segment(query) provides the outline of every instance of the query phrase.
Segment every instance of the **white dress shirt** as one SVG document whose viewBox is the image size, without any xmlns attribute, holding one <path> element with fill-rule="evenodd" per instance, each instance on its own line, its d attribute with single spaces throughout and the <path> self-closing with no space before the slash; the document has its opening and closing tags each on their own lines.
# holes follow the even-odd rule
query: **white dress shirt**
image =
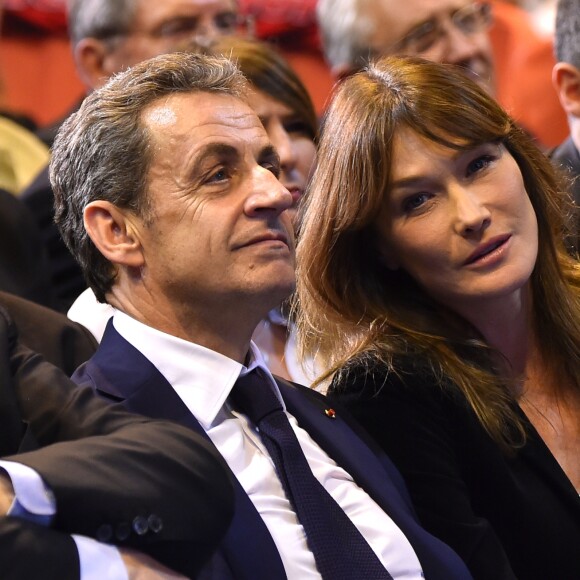
<svg viewBox="0 0 580 580">
<path fill-rule="evenodd" d="M 216 352 L 151 328 L 116 310 L 113 320 L 114 328 L 153 364 L 170 384 L 207 433 L 230 467 L 263 519 L 278 549 L 288 578 L 304 580 L 322 578 L 316 568 L 313 555 L 307 547 L 305 534 L 284 492 L 271 459 L 262 443 L 254 425 L 243 415 L 232 411 L 226 401 L 237 378 L 259 365 L 270 379 L 272 388 L 284 406 L 279 389 L 262 359 L 259 350 L 252 344 L 249 368 Z M 399 579 L 418 579 L 423 577 L 421 566 L 411 544 L 390 517 L 356 484 L 348 473 L 334 462 L 298 424 L 296 419 L 286 412 L 314 475 L 348 515 L 393 577 Z"/>
<path fill-rule="evenodd" d="M 28 466 L 16 462 L 0 460 L 0 469 L 10 478 L 14 491 L 14 500 L 6 515 L 49 527 L 52 520 L 56 513 L 56 503 L 52 492 L 37 472 Z M 77 534 L 71 535 L 75 542 L 79 558 L 80 574 L 81 580 L 101 580 L 105 577 L 109 580 L 128 580 L 128 574 L 117 548 Z"/>
</svg>

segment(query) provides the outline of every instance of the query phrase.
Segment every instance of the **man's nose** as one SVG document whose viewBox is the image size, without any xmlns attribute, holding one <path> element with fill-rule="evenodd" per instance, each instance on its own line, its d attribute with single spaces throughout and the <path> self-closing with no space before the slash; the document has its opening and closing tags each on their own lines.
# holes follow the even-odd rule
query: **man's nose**
<svg viewBox="0 0 580 580">
<path fill-rule="evenodd" d="M 208 18 L 199 24 L 193 32 L 192 35 L 192 40 L 197 44 L 205 48 L 209 47 L 225 34 L 223 30 L 218 27 L 212 18 Z"/>
<path fill-rule="evenodd" d="M 487 33 L 480 31 L 468 33 L 462 30 L 452 23 L 447 23 L 444 29 L 443 39 L 441 39 L 442 47 L 442 54 L 441 61 L 445 63 L 459 65 L 465 65 L 479 53 L 479 40 L 478 36 Z"/>
<path fill-rule="evenodd" d="M 293 198 L 291 194 L 282 184 L 271 171 L 260 166 L 256 171 L 252 183 L 252 187 L 245 204 L 245 211 L 247 215 L 260 215 L 265 213 L 274 214 L 279 214 L 293 205 Z"/>
</svg>

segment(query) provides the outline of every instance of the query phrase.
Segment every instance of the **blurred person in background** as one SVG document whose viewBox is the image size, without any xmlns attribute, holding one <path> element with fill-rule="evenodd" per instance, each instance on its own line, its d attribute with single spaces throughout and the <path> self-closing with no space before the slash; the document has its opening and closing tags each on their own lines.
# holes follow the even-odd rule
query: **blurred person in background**
<svg viewBox="0 0 580 580">
<path fill-rule="evenodd" d="M 320 0 L 316 6 L 324 53 L 335 77 L 341 78 L 357 70 L 372 58 L 385 55 L 402 55 L 417 56 L 435 61 L 457 65 L 502 103 L 517 121 L 546 148 L 556 145 L 565 133 L 566 122 L 550 81 L 551 69 L 554 63 L 551 42 L 538 36 L 529 21 L 529 15 L 519 7 L 499 1 L 475 0 L 410 0 L 403 2 L 396 0 Z"/>
<path fill-rule="evenodd" d="M 31 132 L 4 116 L 0 116 L 0 291 L 11 293 L 47 306 L 54 305 L 50 282 L 50 273 L 48 261 L 34 218 L 17 197 L 23 186 L 27 185 L 49 158 L 48 150 Z M 4 4 L 0 3 L 0 28 L 2 21 Z"/>
<path fill-rule="evenodd" d="M 567 116 L 570 132 L 568 138 L 551 153 L 552 159 L 568 171 L 572 181 L 572 192 L 575 205 L 580 208 L 580 0 L 559 0 L 557 7 L 557 13 L 555 35 L 556 56 L 558 61 L 553 70 L 553 82 L 560 99 L 561 104 Z M 580 248 L 576 240 L 576 253 Z M 580 221 L 577 220 L 577 228 L 580 229 Z"/>
</svg>

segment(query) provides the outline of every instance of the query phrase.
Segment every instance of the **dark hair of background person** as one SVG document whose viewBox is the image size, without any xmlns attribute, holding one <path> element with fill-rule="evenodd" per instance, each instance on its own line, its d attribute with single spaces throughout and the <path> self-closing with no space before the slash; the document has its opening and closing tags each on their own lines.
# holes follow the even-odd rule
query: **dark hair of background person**
<svg viewBox="0 0 580 580">
<path fill-rule="evenodd" d="M 232 60 L 240 69 L 244 75 L 254 87 L 287 106 L 290 110 L 294 112 L 305 125 L 308 135 L 313 141 L 317 141 L 318 131 L 318 118 L 308 91 L 296 73 L 289 64 L 273 45 L 254 40 L 229 37 L 222 37 L 208 49 L 215 54 L 220 54 Z"/>
<path fill-rule="evenodd" d="M 525 434 L 521 420 L 514 411 L 504 359 L 484 342 L 474 327 L 426 294 L 406 272 L 387 270 L 379 254 L 374 224 L 390 184 L 394 134 L 405 127 L 433 142 L 455 150 L 490 142 L 502 143 L 518 165 L 538 221 L 539 250 L 531 281 L 533 300 L 533 321 L 541 352 L 551 372 L 565 383 L 580 389 L 580 267 L 567 253 L 564 244 L 566 226 L 562 210 L 567 198 L 548 159 L 506 113 L 485 91 L 478 87 L 453 66 L 430 64 L 420 59 L 385 59 L 344 81 L 338 90 L 323 122 L 318 165 L 302 207 L 303 220 L 298 243 L 297 302 L 298 322 L 305 352 L 316 350 L 328 364 L 325 379 L 344 368 L 350 360 L 379 359 L 395 374 L 394 359 L 416 357 L 431 367 L 435 377 L 447 377 L 460 388 L 485 430 L 506 452 L 523 442 Z"/>
</svg>

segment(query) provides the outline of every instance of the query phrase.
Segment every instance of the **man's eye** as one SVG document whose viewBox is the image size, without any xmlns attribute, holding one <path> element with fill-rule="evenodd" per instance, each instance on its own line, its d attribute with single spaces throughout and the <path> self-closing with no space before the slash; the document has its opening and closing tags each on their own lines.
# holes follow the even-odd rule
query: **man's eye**
<svg viewBox="0 0 580 580">
<path fill-rule="evenodd" d="M 225 180 L 229 177 L 229 173 L 224 168 L 220 168 L 222 169 L 217 170 L 211 174 L 208 180 L 208 182 L 220 182 Z"/>
<path fill-rule="evenodd" d="M 275 162 L 264 162 L 260 165 L 272 173 L 276 178 L 279 178 L 280 174 L 280 167 L 279 163 Z"/>
<path fill-rule="evenodd" d="M 239 21 L 238 15 L 232 12 L 218 14 L 214 19 L 214 23 L 217 28 L 223 31 L 234 31 L 238 25 Z"/>
<path fill-rule="evenodd" d="M 419 53 L 426 52 L 437 41 L 440 31 L 435 23 L 428 21 L 416 28 L 407 35 L 402 41 L 403 46 L 415 53 Z"/>
<path fill-rule="evenodd" d="M 169 38 L 173 37 L 173 38 L 182 36 L 195 34 L 199 25 L 197 19 L 189 18 L 185 18 L 166 22 L 159 30 L 159 36 Z"/>
</svg>

